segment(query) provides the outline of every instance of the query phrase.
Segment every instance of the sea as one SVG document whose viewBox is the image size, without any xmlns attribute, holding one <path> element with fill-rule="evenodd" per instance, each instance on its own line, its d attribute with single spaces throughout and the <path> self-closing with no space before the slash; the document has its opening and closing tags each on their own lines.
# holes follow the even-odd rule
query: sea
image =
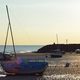
<svg viewBox="0 0 80 80">
<path fill-rule="evenodd" d="M 23 75 L 9 76 L 0 74 L 0 80 L 80 80 L 80 74 L 77 73 L 79 72 L 80 73 L 79 71 L 80 69 L 80 54 L 72 53 L 68 53 L 64 55 L 64 56 L 60 58 L 56 58 L 50 59 L 52 58 L 47 59 L 48 63 L 51 68 L 47 70 L 46 71 L 42 76 L 27 75 Z M 45 45 L 15 45 L 16 52 L 22 52 L 20 53 L 27 52 L 32 52 L 36 51 Z M 71 67 L 74 69 L 72 70 L 74 71 L 72 72 L 77 74 L 61 74 L 61 73 L 66 72 L 64 71 L 68 70 L 67 72 L 71 73 L 70 72 L 70 70 L 69 72 L 68 68 L 64 68 L 63 66 L 63 68 L 59 67 L 60 66 L 63 65 L 65 65 L 65 63 L 71 63 L 72 66 Z M 8 53 L 13 52 L 13 48 L 12 45 L 7 45 L 6 48 L 6 53 Z M 0 52 L 3 52 L 4 50 L 4 45 L 0 45 Z M 73 66 L 76 62 L 77 64 L 78 65 L 79 64 L 79 65 L 79 66 L 75 67 L 73 68 L 73 67 Z M 54 65 L 58 65 L 58 66 L 58 67 L 57 67 L 54 69 L 53 69 Z M 52 74 L 55 72 L 56 71 L 56 74 Z M 75 71 L 74 68 L 75 68 L 77 70 Z M 56 69 L 58 69 L 58 71 L 55 70 Z M 60 72 L 60 68 L 62 71 Z M 76 68 L 78 67 L 78 69 Z"/>
<path fill-rule="evenodd" d="M 16 52 L 29 52 L 36 51 L 42 47 L 43 46 L 45 45 L 15 45 L 15 48 Z M 13 46 L 11 45 L 7 45 L 5 51 L 8 52 L 13 52 L 14 50 L 13 51 Z M 0 52 L 3 52 L 4 50 L 4 45 L 0 45 Z"/>
</svg>

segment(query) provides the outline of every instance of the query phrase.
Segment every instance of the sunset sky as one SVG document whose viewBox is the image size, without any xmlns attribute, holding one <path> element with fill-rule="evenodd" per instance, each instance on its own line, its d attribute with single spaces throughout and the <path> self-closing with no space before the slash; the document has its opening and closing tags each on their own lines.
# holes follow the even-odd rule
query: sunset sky
<svg viewBox="0 0 80 80">
<path fill-rule="evenodd" d="M 56 44 L 56 34 L 58 35 L 58 39 L 59 43 L 66 43 L 66 38 L 68 41 L 68 43 L 80 43 L 80 0 L 0 0 L 0 44 L 3 45 L 5 40 L 6 32 L 8 26 L 8 22 L 6 10 L 6 3 L 8 6 L 11 20 L 12 30 L 13 28 L 14 40 L 16 45 L 40 45 L 51 44 L 55 42 Z M 10 32 L 9 35 L 8 44 L 11 44 Z"/>
</svg>

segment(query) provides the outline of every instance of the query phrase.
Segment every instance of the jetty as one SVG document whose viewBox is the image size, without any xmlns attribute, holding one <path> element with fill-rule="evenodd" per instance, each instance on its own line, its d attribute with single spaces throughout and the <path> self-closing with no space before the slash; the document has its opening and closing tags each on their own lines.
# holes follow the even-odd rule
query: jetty
<svg viewBox="0 0 80 80">
<path fill-rule="evenodd" d="M 77 50 L 78 49 L 80 49 L 80 44 L 54 44 L 56 43 L 52 44 L 46 45 L 37 50 L 38 53 L 53 53 L 53 51 L 57 49 L 57 48 L 61 50 L 62 51 L 69 52 L 73 52 Z"/>
</svg>

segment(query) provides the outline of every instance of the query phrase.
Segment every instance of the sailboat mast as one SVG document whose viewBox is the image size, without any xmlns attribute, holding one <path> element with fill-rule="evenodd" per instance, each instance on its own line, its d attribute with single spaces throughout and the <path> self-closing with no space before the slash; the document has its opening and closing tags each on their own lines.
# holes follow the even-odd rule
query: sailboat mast
<svg viewBox="0 0 80 80">
<path fill-rule="evenodd" d="M 9 23 L 11 33 L 12 41 L 13 45 L 14 53 L 16 53 L 15 48 L 13 35 L 11 26 L 10 17 L 9 15 L 8 6 L 6 5 L 7 14 Z"/>
<path fill-rule="evenodd" d="M 7 4 L 6 7 L 6 8 L 8 19 L 9 22 L 7 32 L 5 44 L 4 51 L 5 54 L 5 50 L 7 42 L 8 35 L 9 27 L 10 29 L 11 35 L 13 47 L 13 49 L 16 57 L 16 53 L 15 48 L 13 35 L 11 25 L 9 13 Z"/>
<path fill-rule="evenodd" d="M 58 35 L 56 33 L 56 37 L 57 43 L 58 45 Z"/>
</svg>

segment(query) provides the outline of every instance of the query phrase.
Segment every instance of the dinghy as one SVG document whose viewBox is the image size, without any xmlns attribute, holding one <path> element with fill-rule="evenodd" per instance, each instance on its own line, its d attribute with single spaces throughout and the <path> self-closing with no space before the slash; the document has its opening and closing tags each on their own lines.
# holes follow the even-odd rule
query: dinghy
<svg viewBox="0 0 80 80">
<path fill-rule="evenodd" d="M 37 74 L 41 75 L 45 70 L 47 67 L 48 63 L 43 61 L 44 62 L 40 62 L 37 60 L 33 61 L 35 60 L 30 61 L 32 60 L 28 60 L 26 59 L 21 57 L 17 57 L 14 61 L 14 58 L 13 60 L 3 61 L 1 65 L 2 65 L 2 66 L 6 73 L 7 71 L 7 74 Z"/>
</svg>

